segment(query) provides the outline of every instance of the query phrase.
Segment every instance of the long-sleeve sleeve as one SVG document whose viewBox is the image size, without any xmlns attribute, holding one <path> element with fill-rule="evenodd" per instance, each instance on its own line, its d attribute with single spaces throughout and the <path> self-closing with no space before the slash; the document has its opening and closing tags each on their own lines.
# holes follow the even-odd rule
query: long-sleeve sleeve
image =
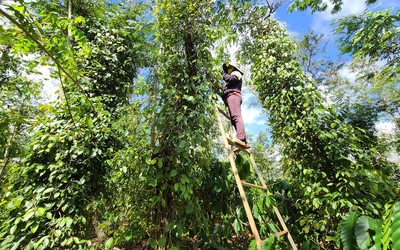
<svg viewBox="0 0 400 250">
<path fill-rule="evenodd" d="M 231 92 L 241 92 L 242 82 L 242 75 L 241 73 L 237 71 L 233 71 L 231 74 L 225 73 L 223 73 L 223 79 L 225 82 L 225 83 L 222 89 L 223 93 L 223 97 L 224 96 Z"/>
<path fill-rule="evenodd" d="M 224 73 L 223 76 L 223 80 L 229 83 L 231 82 L 235 82 L 241 80 L 241 74 L 238 72 L 234 71 L 234 72 L 231 73 L 233 74 Z"/>
</svg>

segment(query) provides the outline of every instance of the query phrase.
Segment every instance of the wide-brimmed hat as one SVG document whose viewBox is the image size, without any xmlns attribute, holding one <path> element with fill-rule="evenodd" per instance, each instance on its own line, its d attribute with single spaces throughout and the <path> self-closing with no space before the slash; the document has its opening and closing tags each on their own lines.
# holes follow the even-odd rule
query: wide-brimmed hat
<svg viewBox="0 0 400 250">
<path fill-rule="evenodd" d="M 224 72 L 228 73 L 227 72 L 230 65 L 231 66 L 233 67 L 243 75 L 244 74 L 240 68 L 240 64 L 236 62 L 232 62 L 230 63 L 225 63 L 223 64 L 223 68 Z"/>
</svg>

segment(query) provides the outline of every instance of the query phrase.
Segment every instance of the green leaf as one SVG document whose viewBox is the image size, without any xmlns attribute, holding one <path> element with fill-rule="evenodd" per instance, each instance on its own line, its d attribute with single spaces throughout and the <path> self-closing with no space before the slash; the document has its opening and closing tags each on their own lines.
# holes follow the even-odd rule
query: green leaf
<svg viewBox="0 0 400 250">
<path fill-rule="evenodd" d="M 66 244 L 67 246 L 68 244 L 68 246 L 72 244 L 73 240 L 73 238 L 71 237 L 67 239 Z"/>
<path fill-rule="evenodd" d="M 173 223 L 168 223 L 164 230 L 166 232 L 168 232 L 173 229 L 175 224 Z"/>
<path fill-rule="evenodd" d="M 275 238 L 276 237 L 272 235 L 266 239 L 263 244 L 261 249 L 264 250 L 268 250 L 273 249 L 273 245 Z"/>
<path fill-rule="evenodd" d="M 16 209 L 17 208 L 21 205 L 21 204 L 23 200 L 23 197 L 19 197 L 14 199 L 13 198 L 13 203 Z"/>
<path fill-rule="evenodd" d="M 74 23 L 79 24 L 80 23 L 84 24 L 85 23 L 85 19 L 81 16 L 78 16 L 74 19 Z"/>
<path fill-rule="evenodd" d="M 178 148 L 182 150 L 186 148 L 187 142 L 184 140 L 180 141 L 180 142 L 178 146 Z"/>
<path fill-rule="evenodd" d="M 1 250 L 8 250 L 9 245 L 10 247 L 10 242 L 12 242 L 14 240 L 15 236 L 10 236 L 12 237 L 5 237 L 7 238 L 0 243 Z"/>
<path fill-rule="evenodd" d="M 49 212 L 46 213 L 46 218 L 50 220 L 53 218 L 52 214 Z"/>
<path fill-rule="evenodd" d="M 343 247 L 347 250 L 351 250 L 356 248 L 357 244 L 356 240 L 354 236 L 355 227 L 357 219 L 357 215 L 355 212 L 351 212 L 342 220 L 341 225 L 341 227 L 340 238 L 343 244 Z"/>
<path fill-rule="evenodd" d="M 56 237 L 60 237 L 62 233 L 62 231 L 60 230 L 56 230 L 55 229 L 54 234 Z"/>
<path fill-rule="evenodd" d="M 44 193 L 42 194 L 45 194 L 53 191 L 55 189 L 51 187 L 52 188 L 48 188 L 42 192 Z"/>
<path fill-rule="evenodd" d="M 94 125 L 91 118 L 87 118 L 86 120 L 86 124 L 88 127 L 89 128 L 94 128 Z"/>
<path fill-rule="evenodd" d="M 181 180 L 181 181 L 184 185 L 186 183 L 190 183 L 190 180 L 187 175 L 183 174 L 182 173 Z"/>
<path fill-rule="evenodd" d="M 46 211 L 45 208 L 41 207 L 40 206 L 37 210 L 37 212 L 39 216 L 43 216 L 43 215 L 45 212 Z"/>
<path fill-rule="evenodd" d="M 30 230 L 32 234 L 33 233 L 34 234 L 38 229 L 39 228 L 39 224 L 35 223 L 34 223 Z"/>
<path fill-rule="evenodd" d="M 165 246 L 167 239 L 166 237 L 161 237 L 163 238 L 160 238 L 158 242 L 158 246 L 162 248 Z"/>
<path fill-rule="evenodd" d="M 187 213 L 185 214 L 189 214 L 193 212 L 193 206 L 190 202 L 186 207 L 185 212 Z"/>
<path fill-rule="evenodd" d="M 255 239 L 253 239 L 250 244 L 249 249 L 250 250 L 257 250 L 257 244 Z"/>
<path fill-rule="evenodd" d="M 114 240 L 112 237 L 108 239 L 105 244 L 105 249 L 109 249 L 113 246 L 114 242 Z"/>
<path fill-rule="evenodd" d="M 70 217 L 66 217 L 65 220 L 67 228 L 68 227 L 70 227 L 72 225 L 73 221 L 74 220 Z"/>
<path fill-rule="evenodd" d="M 360 216 L 357 220 L 355 228 L 355 235 L 358 247 L 362 249 L 366 249 L 369 247 L 372 240 L 368 232 L 370 230 L 376 230 L 377 224 L 375 220 L 370 217 L 364 216 Z"/>
<path fill-rule="evenodd" d="M 381 237 L 382 243 L 382 249 L 384 250 L 388 250 L 390 245 L 391 225 L 391 216 L 393 212 L 394 204 L 386 204 L 385 207 L 385 214 L 383 218 L 382 235 L 382 239 Z"/>
<path fill-rule="evenodd" d="M 26 221 L 25 222 L 29 220 L 32 216 L 34 216 L 35 213 L 32 209 L 30 210 L 26 213 L 24 215 L 22 219 L 22 221 Z"/>
<path fill-rule="evenodd" d="M 170 177 L 173 177 L 177 175 L 177 172 L 174 168 L 170 173 Z"/>
<path fill-rule="evenodd" d="M 157 241 L 155 239 L 151 238 L 150 240 L 149 238 L 149 243 L 151 247 L 151 248 L 155 249 L 157 245 Z"/>
<path fill-rule="evenodd" d="M 237 219 L 235 219 L 234 222 L 234 230 L 237 235 L 240 231 L 241 229 L 241 222 Z"/>
<path fill-rule="evenodd" d="M 9 250 L 15 250 L 19 249 L 20 244 L 22 240 L 19 241 L 15 243 L 14 244 L 12 248 Z"/>
<path fill-rule="evenodd" d="M 161 158 L 159 159 L 158 160 L 158 168 L 161 168 L 163 164 L 163 162 Z"/>
<path fill-rule="evenodd" d="M 395 203 L 393 209 L 392 222 L 390 228 L 392 233 L 391 238 L 391 239 L 393 243 L 393 249 L 400 249 L 400 202 L 396 202 L 398 203 Z"/>
<path fill-rule="evenodd" d="M 272 195 L 271 193 L 268 193 L 265 198 L 265 203 L 267 208 L 269 208 L 271 205 L 271 201 L 272 203 L 271 199 Z"/>
<path fill-rule="evenodd" d="M 382 233 L 383 235 L 382 221 L 377 221 L 377 226 L 375 230 L 375 235 L 373 236 L 373 240 L 374 244 L 372 248 L 371 249 L 377 250 L 381 250 L 382 248 Z"/>
<path fill-rule="evenodd" d="M 10 234 L 13 235 L 16 230 L 18 226 L 18 224 L 17 226 L 16 224 L 12 226 L 10 230 Z"/>
</svg>

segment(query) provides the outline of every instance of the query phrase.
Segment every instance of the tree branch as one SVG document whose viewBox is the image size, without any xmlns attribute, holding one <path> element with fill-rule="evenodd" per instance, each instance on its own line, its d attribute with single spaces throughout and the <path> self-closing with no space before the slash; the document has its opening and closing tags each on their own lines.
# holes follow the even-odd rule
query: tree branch
<svg viewBox="0 0 400 250">
<path fill-rule="evenodd" d="M 9 151 L 12 145 L 12 143 L 14 139 L 16 132 L 17 128 L 14 128 L 12 133 L 7 143 L 7 147 L 6 147 L 4 155 L 4 159 L 2 165 L 0 169 L 0 179 L 2 178 L 3 172 L 7 165 L 9 160 Z"/>
<path fill-rule="evenodd" d="M 60 68 L 58 66 L 58 74 L 60 81 L 61 86 L 64 98 L 66 102 L 67 107 L 69 115 L 70 115 L 71 119 L 73 122 L 73 123 L 75 127 L 75 122 L 72 114 L 69 102 L 67 97 L 66 94 L 65 86 L 64 85 L 62 79 Z"/>
<path fill-rule="evenodd" d="M 89 102 L 93 110 L 94 112 L 95 110 L 93 106 L 92 103 L 86 93 L 83 89 L 79 84 L 76 79 L 71 76 L 62 66 L 58 59 L 53 56 L 35 37 L 31 34 L 16 20 L 11 16 L 7 14 L 4 10 L 0 9 L 0 13 L 13 23 L 19 28 L 33 41 L 37 44 L 39 48 L 51 58 L 55 63 L 60 70 L 70 78 L 75 85 L 80 89 L 85 96 L 86 98 Z"/>
</svg>

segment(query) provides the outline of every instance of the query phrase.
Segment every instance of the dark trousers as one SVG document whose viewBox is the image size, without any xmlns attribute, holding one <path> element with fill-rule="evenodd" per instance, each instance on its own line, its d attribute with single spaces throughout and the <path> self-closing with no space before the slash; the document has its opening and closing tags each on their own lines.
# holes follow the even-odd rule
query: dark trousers
<svg viewBox="0 0 400 250">
<path fill-rule="evenodd" d="M 232 92 L 227 95 L 224 99 L 225 104 L 228 106 L 231 122 L 231 123 L 234 127 L 236 131 L 236 138 L 247 143 L 246 138 L 245 130 L 241 112 L 242 97 L 241 97 L 240 93 L 236 92 Z"/>
</svg>

